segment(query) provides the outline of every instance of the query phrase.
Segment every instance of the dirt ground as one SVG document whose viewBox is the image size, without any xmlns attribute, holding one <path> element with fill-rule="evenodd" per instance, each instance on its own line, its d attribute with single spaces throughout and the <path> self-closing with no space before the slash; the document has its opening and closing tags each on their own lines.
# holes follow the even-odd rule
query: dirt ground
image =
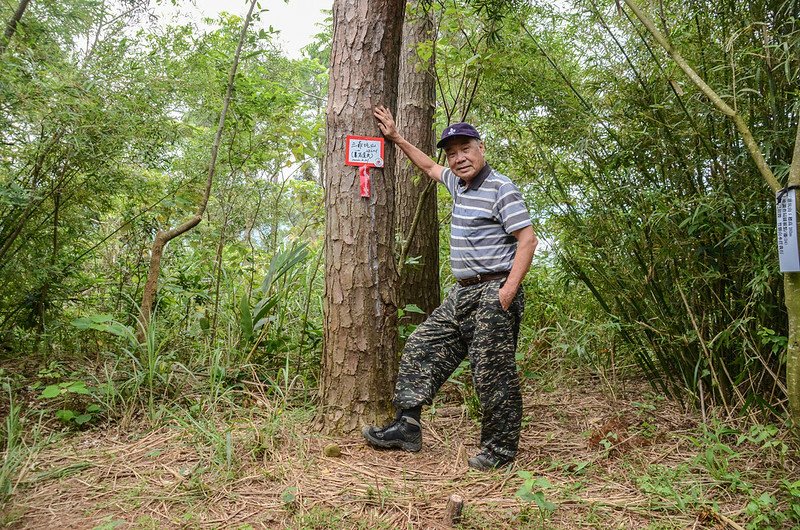
<svg viewBox="0 0 800 530">
<path fill-rule="evenodd" d="M 118 429 L 98 429 L 72 436 L 47 448 L 30 461 L 15 494 L 4 508 L 4 520 L 13 528 L 445 528 L 445 503 L 453 493 L 465 500 L 459 528 L 743 528 L 748 520 L 744 510 L 751 493 L 739 493 L 724 478 L 697 464 L 698 455 L 709 449 L 696 441 L 700 418 L 665 400 L 647 400 L 648 388 L 641 384 L 614 398 L 590 379 L 548 392 L 530 382 L 525 392 L 525 417 L 519 456 L 512 467 L 490 473 L 468 470 L 466 459 L 477 451 L 478 430 L 456 388 L 447 389 L 438 405 L 423 415 L 423 450 L 416 454 L 369 449 L 359 437 L 327 438 L 309 432 L 310 419 L 271 409 L 268 422 L 259 411 L 269 406 L 256 398 L 248 416 L 188 425 L 180 420 L 152 432 L 122 432 Z M 752 456 L 727 457 L 728 469 L 757 482 L 775 464 L 797 477 L 797 459 L 771 464 L 758 461 L 754 450 Z M 525 481 L 520 474 L 531 473 L 526 496 L 517 496 Z M 340 456 L 325 456 L 325 447 L 336 443 Z"/>
</svg>

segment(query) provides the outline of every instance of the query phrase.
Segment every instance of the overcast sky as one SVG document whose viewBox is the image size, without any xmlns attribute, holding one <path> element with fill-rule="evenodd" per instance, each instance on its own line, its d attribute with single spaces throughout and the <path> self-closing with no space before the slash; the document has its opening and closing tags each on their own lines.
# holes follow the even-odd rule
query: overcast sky
<svg viewBox="0 0 800 530">
<path fill-rule="evenodd" d="M 277 40 L 290 57 L 296 58 L 300 57 L 300 49 L 310 43 L 313 36 L 322 30 L 317 24 L 322 22 L 325 17 L 321 10 L 332 8 L 333 0 L 269 0 L 260 0 L 261 8 L 269 10 L 261 15 L 261 24 L 265 27 L 271 26 L 281 32 Z M 163 2 L 156 10 L 163 14 L 165 20 L 176 16 L 184 20 L 189 18 L 198 22 L 205 17 L 214 17 L 222 11 L 236 14 L 245 17 L 250 2 L 243 0 L 177 0 L 178 6 L 173 7 L 169 2 Z"/>
</svg>

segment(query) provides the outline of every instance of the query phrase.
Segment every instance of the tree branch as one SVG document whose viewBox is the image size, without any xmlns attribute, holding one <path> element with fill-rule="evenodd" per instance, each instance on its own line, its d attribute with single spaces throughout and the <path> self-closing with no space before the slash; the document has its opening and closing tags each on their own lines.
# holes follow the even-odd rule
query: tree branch
<svg viewBox="0 0 800 530">
<path fill-rule="evenodd" d="M 23 15 L 29 3 L 29 0 L 21 0 L 14 14 L 7 24 L 4 34 L 2 42 L 0 42 L 0 55 L 4 53 L 8 44 L 15 33 L 17 26 Z"/>
<path fill-rule="evenodd" d="M 238 44 L 228 78 L 226 92 L 212 149 L 205 188 L 201 199 L 193 216 L 185 222 L 178 226 L 169 230 L 159 230 L 156 235 L 151 252 L 151 260 L 142 300 L 140 325 L 137 335 L 140 342 L 144 341 L 155 298 L 157 284 L 160 271 L 160 263 L 164 248 L 168 242 L 192 229 L 200 223 L 207 206 L 210 196 L 218 153 L 224 128 L 226 116 L 230 104 L 237 68 L 254 8 L 258 0 L 252 0 L 250 7 L 245 19 Z"/>
</svg>

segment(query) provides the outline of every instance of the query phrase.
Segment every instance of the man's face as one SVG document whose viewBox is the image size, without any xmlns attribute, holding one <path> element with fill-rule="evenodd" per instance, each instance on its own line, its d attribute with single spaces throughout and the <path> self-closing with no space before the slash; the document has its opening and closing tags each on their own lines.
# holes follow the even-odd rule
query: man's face
<svg viewBox="0 0 800 530">
<path fill-rule="evenodd" d="M 445 149 L 448 165 L 455 175 L 462 179 L 466 182 L 470 182 L 481 170 L 485 166 L 484 147 L 484 143 L 474 138 L 464 137 L 455 137 L 446 144 Z"/>
</svg>

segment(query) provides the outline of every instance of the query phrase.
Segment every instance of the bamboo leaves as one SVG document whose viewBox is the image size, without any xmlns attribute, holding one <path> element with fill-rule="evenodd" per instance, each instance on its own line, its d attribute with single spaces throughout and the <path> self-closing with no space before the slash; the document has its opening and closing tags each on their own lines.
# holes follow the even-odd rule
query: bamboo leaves
<svg viewBox="0 0 800 530">
<path fill-rule="evenodd" d="M 254 328 L 253 327 L 253 320 L 249 302 L 249 296 L 245 291 L 240 300 L 240 327 L 243 339 L 248 343 L 252 340 Z"/>
<path fill-rule="evenodd" d="M 245 343 L 250 343 L 255 335 L 259 333 L 255 348 L 262 339 L 266 332 L 266 325 L 269 321 L 271 311 L 287 297 L 285 289 L 290 283 L 288 276 L 293 269 L 309 257 L 308 243 L 300 243 L 278 252 L 272 259 L 260 289 L 261 297 L 251 311 L 248 297 L 245 292 L 240 301 L 240 326 Z"/>
<path fill-rule="evenodd" d="M 797 40 L 787 13 L 762 20 L 756 14 L 771 9 L 767 2 L 757 2 L 753 12 L 731 5 L 693 8 L 678 0 L 666 2 L 659 28 L 679 45 L 685 58 L 743 121 L 735 124 L 710 103 L 709 95 L 677 77 L 679 68 L 664 59 L 626 7 L 616 15 L 609 1 L 577 0 L 567 7 L 537 7 L 528 13 L 520 12 L 516 28 L 507 20 L 504 29 L 513 45 L 496 44 L 503 52 L 491 50 L 484 66 L 483 91 L 474 108 L 489 127 L 488 137 L 510 140 L 486 147 L 492 163 L 499 158 L 511 174 L 530 176 L 523 187 L 543 224 L 537 229 L 550 243 L 557 265 L 585 286 L 607 318 L 619 324 L 615 339 L 621 355 L 634 359 L 655 388 L 675 397 L 727 405 L 729 411 L 754 400 L 780 403 L 784 386 L 778 374 L 782 354 L 758 338 L 759 329 L 783 329 L 786 320 L 779 303 L 781 289 L 774 259 L 774 210 L 749 156 L 753 149 L 738 134 L 744 124 L 767 147 L 763 160 L 774 175 L 770 187 L 786 174 L 794 129 L 795 88 L 783 69 L 765 57 L 758 32 L 770 33 L 769 57 L 778 57 L 778 43 Z M 747 74 L 762 71 L 761 78 Z"/>
</svg>

